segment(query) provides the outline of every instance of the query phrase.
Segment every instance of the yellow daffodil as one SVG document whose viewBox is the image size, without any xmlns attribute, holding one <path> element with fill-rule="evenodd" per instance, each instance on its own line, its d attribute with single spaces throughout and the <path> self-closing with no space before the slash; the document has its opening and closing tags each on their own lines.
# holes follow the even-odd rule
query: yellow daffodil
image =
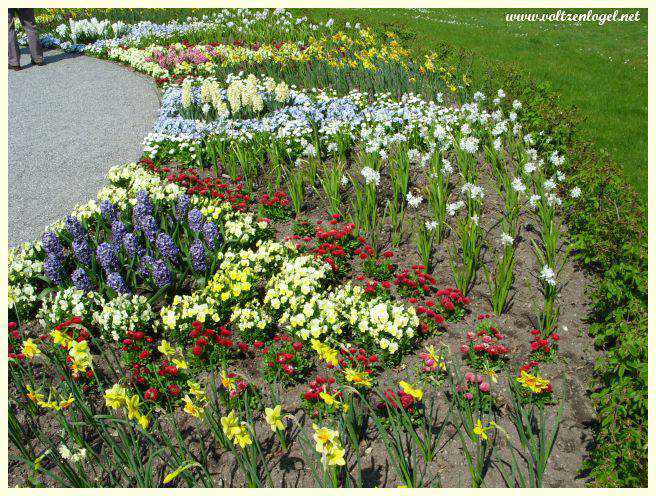
<svg viewBox="0 0 656 496">
<path fill-rule="evenodd" d="M 238 430 L 235 433 L 233 441 L 241 448 L 243 448 L 248 445 L 252 445 L 252 440 L 249 433 L 246 423 L 242 423 L 242 425 L 237 427 Z"/>
<path fill-rule="evenodd" d="M 175 354 L 175 350 L 166 340 L 162 340 L 161 344 L 157 348 L 163 355 L 167 356 L 171 356 Z"/>
<path fill-rule="evenodd" d="M 45 397 L 42 393 L 33 390 L 31 386 L 27 385 L 27 388 L 28 392 L 26 396 L 32 401 L 36 403 L 38 403 L 44 399 Z"/>
<path fill-rule="evenodd" d="M 21 351 L 24 356 L 28 358 L 33 358 L 41 353 L 40 349 L 38 347 L 31 338 L 29 338 L 23 342 Z"/>
<path fill-rule="evenodd" d="M 234 410 L 225 416 L 220 419 L 221 423 L 222 429 L 227 438 L 231 440 L 240 432 L 240 428 L 238 419 L 236 414 Z"/>
<path fill-rule="evenodd" d="M 190 415 L 197 418 L 201 418 L 204 413 L 204 408 L 200 407 L 194 403 L 192 399 L 187 395 L 183 399 L 185 403 L 184 411 Z"/>
<path fill-rule="evenodd" d="M 270 427 L 273 432 L 280 431 L 284 430 L 285 426 L 282 422 L 282 416 L 281 405 L 277 405 L 273 408 L 267 407 L 265 409 L 265 419 L 267 423 Z"/>
<path fill-rule="evenodd" d="M 405 393 L 411 396 L 417 400 L 421 401 L 423 397 L 423 390 L 414 387 L 408 383 L 404 381 L 399 381 L 399 385 Z"/>
<path fill-rule="evenodd" d="M 139 407 L 140 399 L 136 394 L 126 400 L 125 405 L 127 408 L 128 415 L 128 419 L 132 420 L 133 419 L 139 419 L 141 415 L 139 411 Z"/>
<path fill-rule="evenodd" d="M 221 383 L 223 387 L 227 390 L 231 391 L 235 389 L 236 387 L 236 378 L 232 377 L 233 378 L 229 377 L 225 370 L 221 370 Z"/>
<path fill-rule="evenodd" d="M 188 365 L 186 361 L 184 360 L 176 359 L 174 358 L 171 360 L 178 369 L 188 369 Z"/>
<path fill-rule="evenodd" d="M 365 372 L 360 372 L 350 368 L 346 368 L 344 371 L 345 376 L 347 380 L 353 383 L 357 386 L 371 387 L 372 381 L 369 375 Z"/>
<path fill-rule="evenodd" d="M 68 349 L 70 347 L 72 340 L 65 334 L 58 330 L 51 331 L 51 336 L 53 339 L 54 344 L 63 346 L 63 347 Z"/>
<path fill-rule="evenodd" d="M 320 427 L 315 424 L 312 425 L 314 431 L 313 437 L 316 443 L 315 448 L 317 452 L 322 453 L 328 452 L 332 447 L 334 441 L 339 439 L 339 434 L 337 431 L 324 427 Z"/>
<path fill-rule="evenodd" d="M 342 447 L 334 446 L 331 450 L 325 454 L 328 465 L 333 466 L 341 466 L 345 465 L 345 461 L 344 457 L 345 451 Z"/>
<path fill-rule="evenodd" d="M 530 374 L 526 371 L 522 370 L 519 377 L 516 378 L 516 381 L 526 388 L 530 390 L 534 393 L 538 394 L 548 390 L 550 383 L 548 380 L 542 378 L 535 375 Z"/>
<path fill-rule="evenodd" d="M 106 390 L 104 396 L 107 406 L 113 409 L 118 409 L 125 405 L 127 398 L 126 389 L 118 384 L 116 384 L 111 388 Z"/>
</svg>

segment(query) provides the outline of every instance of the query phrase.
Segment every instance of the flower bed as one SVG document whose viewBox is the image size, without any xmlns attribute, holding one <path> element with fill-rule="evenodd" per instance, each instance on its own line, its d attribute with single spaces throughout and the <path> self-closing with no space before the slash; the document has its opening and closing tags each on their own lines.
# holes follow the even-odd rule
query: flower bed
<svg viewBox="0 0 656 496">
<path fill-rule="evenodd" d="M 324 486 L 365 485 L 362 462 L 368 457 L 376 467 L 388 462 L 396 475 L 374 485 L 556 485 L 545 462 L 554 450 L 574 464 L 581 461 L 581 450 L 565 453 L 558 444 L 530 450 L 537 437 L 556 435 L 563 420 L 576 424 L 567 441 L 582 444 L 586 431 L 575 417 L 573 400 L 586 405 L 581 386 L 560 381 L 589 358 L 582 331 L 584 277 L 572 267 L 563 233 L 563 201 L 574 203 L 581 193 L 562 173 L 567 158 L 557 152 L 546 153 L 520 123 L 524 105 L 498 89 L 491 97 L 478 92 L 464 99 L 441 78 L 421 86 L 445 89 L 430 99 L 374 80 L 375 92 L 353 89 L 363 71 L 381 71 L 394 80 L 402 67 L 409 83 L 415 68 L 392 35 L 388 51 L 362 56 L 374 43 L 366 29 L 351 35 L 317 26 L 318 38 L 309 38 L 303 26 L 271 55 L 264 46 L 174 44 L 143 47 L 156 30 L 139 26 L 111 28 L 131 33 L 112 41 L 100 40 L 83 51 L 123 62 L 166 83 L 160 115 L 139 163 L 113 168 L 97 199 L 75 209 L 67 219 L 50 227 L 41 241 L 25 245 L 10 254 L 10 372 L 17 397 L 12 412 L 12 436 L 20 440 L 25 425 L 38 425 L 36 444 L 13 445 L 33 474 L 53 485 L 92 485 L 91 463 L 103 474 L 102 485 L 214 485 L 218 460 L 208 450 L 210 441 L 234 458 L 240 475 L 231 485 L 278 485 L 279 461 L 263 455 L 267 438 L 289 454 L 303 458 L 310 471 L 298 484 Z M 334 88 L 317 89 L 306 75 L 345 50 Z M 292 19 L 282 12 L 271 17 L 247 13 L 238 19 L 255 37 L 265 30 L 252 26 Z M 447 475 L 437 469 L 440 457 L 456 450 L 466 453 Z M 492 475 L 485 460 L 496 445 L 494 463 L 513 467 Z M 138 442 L 152 461 L 136 467 L 125 460 L 143 459 Z M 291 68 L 257 76 L 262 65 Z M 85 428 L 99 437 L 99 448 L 86 441 Z M 191 443 L 183 425 L 204 433 Z M 314 422 L 312 429 L 294 409 L 302 408 Z M 188 30 L 162 28 L 162 39 Z M 237 75 L 225 73 L 241 63 L 249 69 Z M 447 427 L 455 434 L 438 450 Z M 188 31 L 213 29 L 205 20 Z M 576 484 L 570 465 L 566 483 Z M 38 460 L 36 445 L 48 453 Z M 517 451 L 527 463 L 518 466 Z M 49 385 L 55 375 L 64 382 Z M 578 395 L 566 400 L 566 389 Z"/>
</svg>

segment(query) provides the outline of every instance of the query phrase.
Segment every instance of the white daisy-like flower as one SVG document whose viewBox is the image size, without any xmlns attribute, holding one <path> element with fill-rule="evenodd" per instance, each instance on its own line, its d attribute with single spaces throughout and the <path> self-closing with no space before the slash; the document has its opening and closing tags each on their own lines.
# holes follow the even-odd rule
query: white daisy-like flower
<svg viewBox="0 0 656 496">
<path fill-rule="evenodd" d="M 426 221 L 425 224 L 426 229 L 430 232 L 436 229 L 438 225 L 439 224 L 435 221 Z"/>
<path fill-rule="evenodd" d="M 526 191 L 526 186 L 519 177 L 515 177 L 511 182 L 512 189 L 518 192 L 523 193 Z"/>
<path fill-rule="evenodd" d="M 501 235 L 500 239 L 502 246 L 508 246 L 513 244 L 514 240 L 514 239 L 510 234 L 503 232 Z"/>
<path fill-rule="evenodd" d="M 548 285 L 555 286 L 556 284 L 556 278 L 555 271 L 547 265 L 545 264 L 542 269 L 540 274 L 540 278 L 544 280 Z"/>
<path fill-rule="evenodd" d="M 414 196 L 410 191 L 406 196 L 406 200 L 409 206 L 416 208 L 420 205 L 423 200 L 423 198 L 420 194 L 419 196 Z"/>
<path fill-rule="evenodd" d="M 581 190 L 579 187 L 575 187 L 571 190 L 570 195 L 573 198 L 579 198 L 581 194 Z"/>
</svg>

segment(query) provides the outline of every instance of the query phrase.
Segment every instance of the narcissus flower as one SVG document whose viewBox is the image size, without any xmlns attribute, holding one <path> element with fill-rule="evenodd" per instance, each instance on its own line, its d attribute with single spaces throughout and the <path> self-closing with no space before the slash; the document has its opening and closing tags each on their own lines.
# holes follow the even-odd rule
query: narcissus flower
<svg viewBox="0 0 656 496">
<path fill-rule="evenodd" d="M 267 407 L 265 409 L 265 419 L 267 423 L 270 427 L 273 432 L 280 431 L 284 430 L 286 428 L 282 422 L 282 416 L 281 405 L 277 405 L 273 408 Z"/>
<path fill-rule="evenodd" d="M 405 393 L 411 396 L 417 400 L 421 401 L 423 397 L 423 390 L 414 387 L 408 383 L 404 381 L 399 381 L 399 385 Z"/>
</svg>

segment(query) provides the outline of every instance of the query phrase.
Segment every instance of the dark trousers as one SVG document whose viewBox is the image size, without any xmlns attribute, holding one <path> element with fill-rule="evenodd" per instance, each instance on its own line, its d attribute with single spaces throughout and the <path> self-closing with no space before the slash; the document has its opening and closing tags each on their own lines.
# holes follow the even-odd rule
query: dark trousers
<svg viewBox="0 0 656 496">
<path fill-rule="evenodd" d="M 16 66 L 20 66 L 20 51 L 16 34 L 14 17 L 18 17 L 27 36 L 28 43 L 31 56 L 34 62 L 43 62 L 43 54 L 42 49 L 35 26 L 34 9 L 26 8 L 10 8 L 8 11 L 8 43 L 9 49 L 8 51 L 9 65 Z"/>
</svg>

